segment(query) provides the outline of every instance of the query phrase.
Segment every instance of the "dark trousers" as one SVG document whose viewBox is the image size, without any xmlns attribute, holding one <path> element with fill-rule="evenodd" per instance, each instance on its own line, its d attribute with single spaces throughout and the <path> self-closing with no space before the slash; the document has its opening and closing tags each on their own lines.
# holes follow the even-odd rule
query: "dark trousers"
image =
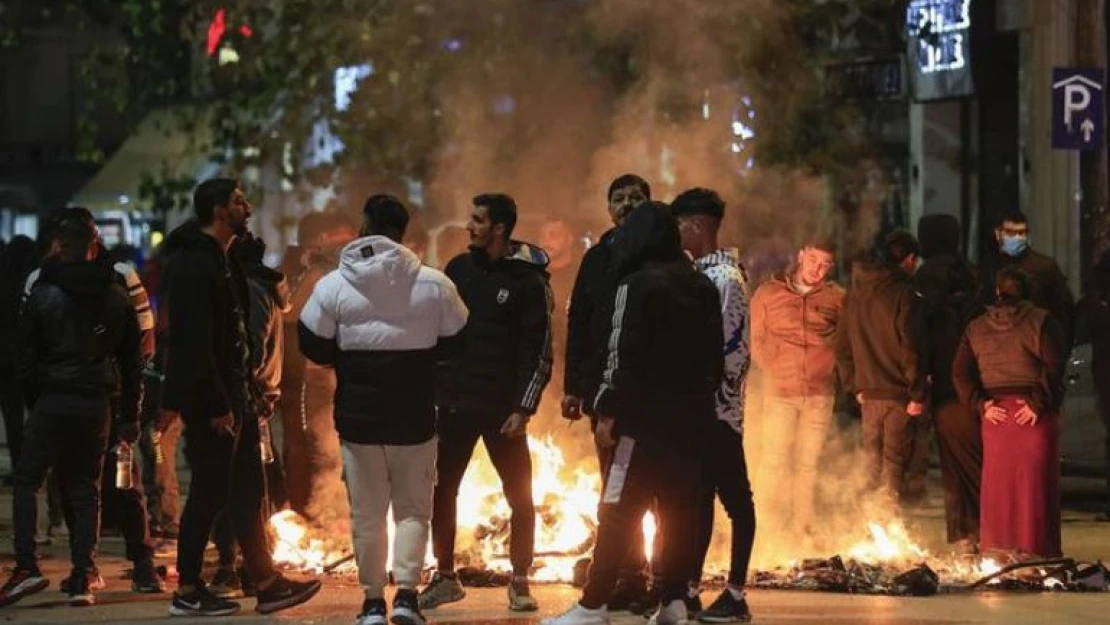
<svg viewBox="0 0 1110 625">
<path fill-rule="evenodd" d="M 885 491 L 887 496 L 898 501 L 912 455 L 915 429 L 913 418 L 906 411 L 906 401 L 865 398 L 862 407 L 863 446 L 866 458 L 869 478 L 872 485 Z"/>
<path fill-rule="evenodd" d="M 181 514 L 180 485 L 177 470 L 177 451 L 184 425 L 180 419 L 174 419 L 160 435 L 157 445 L 149 434 L 141 439 L 140 448 L 145 469 L 144 474 L 144 485 L 149 496 L 147 502 L 152 528 L 164 536 L 177 537 Z"/>
<path fill-rule="evenodd" d="M 704 457 L 705 441 L 684 444 L 675 440 L 643 445 L 628 437 L 621 437 L 615 450 L 613 461 L 605 477 L 598 514 L 599 522 L 593 560 L 581 603 L 585 608 L 597 608 L 609 601 L 629 552 L 629 537 L 640 533 L 642 519 L 654 500 L 657 508 L 662 551 L 657 556 L 661 564 L 662 576 L 656 583 L 656 589 L 664 603 L 685 597 L 688 581 L 692 576 L 698 539 L 697 533 L 699 486 L 702 466 L 690 459 Z"/>
<path fill-rule="evenodd" d="M 220 568 L 227 570 L 233 570 L 236 566 L 239 553 L 238 544 L 235 537 L 234 525 L 230 511 L 225 510 L 217 519 L 213 531 L 212 540 L 217 548 Z M 288 506 L 288 498 L 284 495 L 282 465 L 279 457 L 275 455 L 273 462 L 265 465 L 265 494 L 263 502 L 263 518 L 268 519 L 278 510 L 283 509 Z"/>
<path fill-rule="evenodd" d="M 531 485 L 532 471 L 531 460 L 525 437 L 509 438 L 499 432 L 509 415 L 500 416 L 482 415 L 450 410 L 441 413 L 438 426 L 437 465 L 437 483 L 434 491 L 432 524 L 433 548 L 440 571 L 454 570 L 454 550 L 457 525 L 457 497 L 462 480 L 478 440 L 482 440 L 503 486 L 504 493 L 511 510 L 510 558 L 515 574 L 526 575 L 531 568 L 534 552 L 535 515 Z"/>
<path fill-rule="evenodd" d="M 937 405 L 934 412 L 940 463 L 945 494 L 945 507 L 947 526 L 947 538 L 950 543 L 965 539 L 978 541 L 980 517 L 980 488 L 983 460 L 980 419 L 964 404 L 957 400 Z"/>
<path fill-rule="evenodd" d="M 1094 379 L 1100 413 L 1105 430 L 1105 447 L 1104 466 L 1106 473 L 1106 480 L 1107 496 L 1105 502 L 1105 511 L 1110 514 L 1110 371 L 1095 370 Z M 1102 355 L 1104 359 L 1108 355 Z"/>
<path fill-rule="evenodd" d="M 704 460 L 699 505 L 698 543 L 695 553 L 694 575 L 690 581 L 696 585 L 700 584 L 705 561 L 713 534 L 715 497 L 719 497 L 731 521 L 731 547 L 728 585 L 744 586 L 753 548 L 756 525 L 755 507 L 747 469 L 742 436 L 726 423 L 719 421 L 714 428 Z"/>
<path fill-rule="evenodd" d="M 237 425 L 235 435 L 213 429 L 208 422 L 207 415 L 193 418 L 186 414 L 185 453 L 192 472 L 189 493 L 181 519 L 177 563 L 181 585 L 196 585 L 200 581 L 204 552 L 218 516 L 227 508 L 232 520 L 236 539 L 242 550 L 247 571 L 251 579 L 264 581 L 273 578 L 274 570 L 266 535 L 262 504 L 265 487 L 263 470 L 259 450 L 259 431 L 256 419 L 249 418 Z"/>
<path fill-rule="evenodd" d="M 7 444 L 10 454 L 12 470 L 18 466 L 22 447 L 25 415 L 24 402 L 20 386 L 16 380 L 15 372 L 13 368 L 6 367 L 0 370 L 0 411 L 3 417 Z"/>
<path fill-rule="evenodd" d="M 136 565 L 153 565 L 153 549 L 151 544 L 146 502 L 142 481 L 142 474 L 137 458 L 133 458 L 131 469 L 133 488 L 124 490 L 116 488 L 116 465 L 117 459 L 115 446 L 118 441 L 114 431 L 110 438 L 111 444 L 105 456 L 104 469 L 105 480 L 102 490 L 106 508 L 114 510 L 116 524 L 124 538 L 127 559 Z M 71 507 L 67 500 L 67 516 Z"/>
<path fill-rule="evenodd" d="M 36 494 L 42 487 L 50 470 L 54 468 L 62 491 L 72 510 L 71 537 L 71 555 L 74 571 L 82 573 L 95 570 L 94 560 L 99 532 L 101 471 L 109 433 L 109 411 L 107 399 L 97 401 L 82 397 L 46 396 L 40 398 L 26 426 L 24 452 L 16 469 L 13 508 L 17 567 L 37 572 L 35 536 L 37 524 Z"/>
<path fill-rule="evenodd" d="M 903 487 L 903 493 L 908 497 L 919 499 L 926 495 L 927 485 L 927 477 L 929 465 L 930 445 L 934 428 L 933 417 L 929 413 L 925 413 L 911 419 L 911 430 L 913 439 L 911 455 Z"/>
<path fill-rule="evenodd" d="M 643 531 L 637 531 L 627 538 L 629 549 L 624 563 L 621 568 L 618 581 L 618 585 L 638 585 L 647 583 L 649 570 L 645 549 Z M 659 529 L 660 521 L 653 502 L 646 512 L 651 511 L 655 513 L 656 531 L 653 540 L 653 560 L 650 571 L 657 580 L 662 572 L 658 557 L 661 552 L 661 547 L 663 532 Z M 598 446 L 596 449 L 601 475 L 607 475 L 612 463 L 614 455 L 614 448 L 606 448 Z M 591 430 L 596 429 L 596 420 L 591 419 Z"/>
</svg>

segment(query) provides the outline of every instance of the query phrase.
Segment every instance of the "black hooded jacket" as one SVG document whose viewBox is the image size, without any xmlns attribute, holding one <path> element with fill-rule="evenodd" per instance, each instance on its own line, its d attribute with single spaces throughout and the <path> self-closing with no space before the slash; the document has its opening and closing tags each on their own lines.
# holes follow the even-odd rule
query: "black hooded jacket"
<svg viewBox="0 0 1110 625">
<path fill-rule="evenodd" d="M 722 382 L 724 369 L 723 328 L 719 291 L 681 251 L 677 226 L 665 204 L 648 203 L 635 208 L 621 227 L 620 253 L 613 258 L 619 280 L 615 293 L 607 364 L 593 407 L 598 415 L 617 420 L 616 434 L 643 441 L 701 440 L 716 419 L 716 394 Z"/>
<path fill-rule="evenodd" d="M 586 251 L 577 274 L 569 304 L 564 384 L 566 394 L 584 399 L 583 407 L 590 414 L 605 366 L 617 281 L 616 269 L 613 265 L 615 228 L 605 233 L 596 244 Z"/>
<path fill-rule="evenodd" d="M 922 299 L 925 330 L 924 359 L 928 363 L 927 374 L 932 377 L 931 396 L 934 401 L 942 403 L 957 401 L 957 394 L 952 379 L 952 364 L 963 333 L 970 321 L 983 311 L 979 296 L 978 276 L 975 268 L 959 254 L 960 228 L 958 220 L 950 215 L 939 214 L 924 216 L 919 222 L 918 231 L 924 263 L 914 274 L 914 284 Z"/>
<path fill-rule="evenodd" d="M 30 402 L 61 396 L 100 400 L 119 395 L 119 420 L 136 423 L 142 399 L 140 335 L 136 314 L 125 289 L 119 284 L 114 271 L 103 263 L 50 261 L 45 264 L 28 300 L 20 320 L 19 368 L 24 390 Z"/>
<path fill-rule="evenodd" d="M 229 257 L 214 238 L 204 233 L 193 220 L 174 230 L 167 239 L 167 261 L 163 282 L 162 302 L 168 313 L 168 335 L 162 403 L 163 408 L 180 411 L 187 421 L 200 422 L 232 413 L 240 420 L 245 415 L 249 375 L 249 341 L 247 331 L 247 305 L 249 294 L 246 279 L 240 265 Z"/>
<path fill-rule="evenodd" d="M 529 415 L 536 413 L 543 391 L 552 376 L 551 325 L 553 301 L 546 271 L 547 255 L 542 249 L 525 243 L 514 242 L 509 256 L 492 262 L 482 259 L 472 252 L 461 254 L 448 263 L 444 272 L 456 285 L 460 296 L 470 312 L 466 326 L 458 336 L 442 371 L 438 396 L 440 408 L 492 415 L 502 422 L 514 411 Z"/>
<path fill-rule="evenodd" d="M 837 333 L 837 350 L 838 370 L 842 384 L 852 393 L 861 393 L 868 399 L 925 402 L 927 364 L 923 358 L 923 311 L 922 300 L 909 277 L 900 267 L 888 265 L 873 265 L 860 263 L 853 268 L 853 285 L 846 298 Z"/>
</svg>

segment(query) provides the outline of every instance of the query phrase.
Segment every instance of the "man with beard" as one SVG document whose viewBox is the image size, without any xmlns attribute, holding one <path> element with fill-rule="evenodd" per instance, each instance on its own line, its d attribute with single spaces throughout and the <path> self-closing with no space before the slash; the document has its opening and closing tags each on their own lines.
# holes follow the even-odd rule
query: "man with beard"
<svg viewBox="0 0 1110 625">
<path fill-rule="evenodd" d="M 387 614 L 384 591 L 387 580 L 387 513 L 392 508 L 395 527 L 393 572 L 398 589 L 393 601 L 393 624 L 424 625 L 416 592 L 424 562 L 433 501 L 436 460 L 435 417 L 436 345 L 460 333 L 467 320 L 467 311 L 451 281 L 442 272 L 422 265 L 416 254 L 401 244 L 409 222 L 408 209 L 394 196 L 375 195 L 366 202 L 361 237 L 344 248 L 340 267 L 319 282 L 303 312 L 299 327 L 302 349 L 313 362 L 334 364 L 339 382 L 336 398 L 335 426 L 342 441 L 344 467 L 353 514 L 353 539 L 364 600 L 356 625 L 385 625 Z"/>
<path fill-rule="evenodd" d="M 535 611 L 539 607 L 530 593 L 528 578 L 534 551 L 535 515 L 531 489 L 532 467 L 526 437 L 528 421 L 536 411 L 544 389 L 551 377 L 551 328 L 552 298 L 545 270 L 548 260 L 544 250 L 510 239 L 517 220 L 516 202 L 505 194 L 483 194 L 475 197 L 468 227 L 471 240 L 470 251 L 448 262 L 445 272 L 455 284 L 471 315 L 459 339 L 458 353 L 449 358 L 441 380 L 439 407 L 438 479 L 434 496 L 433 544 L 439 570 L 420 598 L 420 608 L 431 608 L 466 597 L 454 571 L 457 494 L 477 441 L 481 439 L 499 476 L 511 511 L 511 536 L 510 553 L 513 575 L 508 591 L 511 611 Z"/>
<path fill-rule="evenodd" d="M 658 625 L 677 625 L 688 618 L 685 600 L 695 557 L 697 508 L 703 465 L 690 459 L 704 457 L 716 415 L 715 394 L 720 391 L 724 366 L 721 305 L 718 293 L 710 279 L 698 272 L 681 250 L 677 223 L 665 204 L 651 203 L 635 208 L 622 228 L 627 230 L 628 240 L 619 248 L 616 268 L 619 280 L 615 298 L 608 364 L 595 404 L 598 423 L 595 434 L 599 446 L 613 449 L 614 459 L 605 475 L 598 515 L 599 523 L 591 570 L 580 602 L 562 615 L 544 620 L 543 625 L 609 625 L 607 606 L 627 557 L 629 539 L 639 532 L 641 520 L 653 500 L 657 502 L 662 538 L 662 578 L 657 585 L 662 603 L 652 620 Z"/>
<path fill-rule="evenodd" d="M 723 326 L 724 380 L 716 394 L 716 422 L 709 435 L 702 476 L 696 564 L 690 582 L 687 607 L 700 621 L 713 623 L 746 621 L 752 619 L 744 595 L 747 570 L 751 557 L 756 526 L 755 510 L 744 451 L 743 432 L 744 410 L 742 388 L 749 365 L 747 279 L 736 248 L 722 248 L 718 243 L 718 235 L 726 204 L 714 190 L 695 188 L 684 192 L 675 198 L 672 208 L 677 221 L 683 249 L 693 257 L 697 269 L 712 281 L 720 295 Z M 718 495 L 731 520 L 731 544 L 730 567 L 725 590 L 708 608 L 702 611 L 699 598 L 702 572 L 713 534 L 714 520 L 714 500 Z"/>
<path fill-rule="evenodd" d="M 885 237 L 882 262 L 874 265 L 860 264 L 853 268 L 853 286 L 846 299 L 837 334 L 837 353 L 840 378 L 846 389 L 854 393 L 861 406 L 863 422 L 863 442 L 871 485 L 892 503 L 899 504 L 913 448 L 916 419 L 923 414 L 926 391 L 926 369 L 921 354 L 923 338 L 922 301 L 912 282 L 919 251 L 918 243 L 908 232 L 896 231 Z"/>
<path fill-rule="evenodd" d="M 248 328 L 251 346 L 250 369 L 253 374 L 250 391 L 252 418 L 257 418 L 268 427 L 276 412 L 276 405 L 281 393 L 280 388 L 284 347 L 284 336 L 282 330 L 282 315 L 289 310 L 289 290 L 284 274 L 263 264 L 265 242 L 249 233 L 237 239 L 229 252 L 245 271 L 249 287 Z M 228 598 L 240 590 L 252 591 L 249 578 L 237 568 L 238 549 L 230 516 L 226 511 L 217 521 L 213 538 L 219 553 L 218 568 L 208 589 L 218 597 Z M 285 508 L 288 504 L 282 460 L 271 448 L 271 457 L 265 466 L 267 497 L 264 508 L 268 517 L 273 511 Z"/>
<path fill-rule="evenodd" d="M 608 211 L 614 227 L 603 234 L 598 243 L 587 250 L 580 265 L 569 304 L 562 413 L 566 419 L 577 420 L 585 414 L 590 417 L 592 426 L 596 428 L 596 416 L 593 410 L 593 399 L 597 393 L 608 355 L 608 343 L 617 281 L 613 264 L 614 251 L 617 246 L 617 230 L 632 209 L 651 199 L 651 186 L 642 178 L 633 174 L 624 174 L 613 180 L 608 189 Z M 647 590 L 647 567 L 641 533 L 637 532 L 630 543 L 628 559 L 608 608 L 614 611 L 630 610 L 639 615 L 656 603 Z M 598 447 L 597 451 L 601 473 L 606 473 L 612 458 L 612 449 Z"/>
<path fill-rule="evenodd" d="M 310 522 L 320 527 L 349 518 L 349 505 L 342 486 L 342 464 L 339 439 L 334 428 L 333 418 L 336 377 L 333 367 L 318 365 L 306 359 L 299 348 L 297 325 L 300 314 L 319 280 L 339 266 L 339 251 L 357 236 L 356 226 L 345 215 L 334 212 L 313 212 L 304 216 L 298 224 L 298 255 L 286 270 L 290 280 L 290 306 L 283 317 L 284 351 L 280 401 L 283 432 L 283 459 L 291 508 Z"/>
<path fill-rule="evenodd" d="M 238 612 L 240 605 L 214 596 L 201 579 L 204 551 L 217 516 L 228 508 L 248 574 L 257 589 L 257 611 L 267 614 L 306 602 L 320 590 L 320 581 L 295 582 L 275 572 L 268 545 L 262 509 L 265 483 L 259 447 L 260 429 L 248 406 L 249 354 L 246 309 L 249 292 L 242 268 L 226 253 L 234 238 L 245 234 L 251 207 L 236 180 L 219 178 L 202 182 L 194 192 L 195 219 L 178 228 L 180 247 L 167 262 L 164 291 L 169 318 L 168 350 L 162 404 L 166 419 L 180 418 L 185 426 L 186 457 L 193 475 L 181 521 L 177 565 L 180 582 L 169 612 L 178 616 L 223 616 Z"/>
<path fill-rule="evenodd" d="M 918 233 L 924 262 L 914 275 L 914 282 L 924 304 L 926 360 L 931 381 L 930 396 L 931 412 L 935 425 L 944 490 L 948 541 L 959 553 L 973 553 L 977 550 L 979 527 L 980 482 L 982 470 L 982 444 L 979 419 L 969 406 L 959 399 L 952 377 L 952 367 L 956 352 L 968 323 L 980 312 L 977 277 L 974 268 L 959 254 L 960 228 L 958 220 L 949 214 L 927 215 L 919 220 Z M 928 432 L 919 430 L 915 439 L 913 467 L 922 482 L 927 465 Z"/>
<path fill-rule="evenodd" d="M 110 266 L 96 262 L 96 233 L 92 223 L 72 213 L 53 224 L 52 234 L 56 257 L 47 262 L 25 307 L 20 323 L 19 366 L 24 391 L 34 408 L 25 432 L 26 447 L 16 469 L 13 507 L 15 531 L 16 568 L 0 592 L 0 606 L 9 605 L 49 586 L 38 567 L 34 540 L 37 511 L 35 496 L 51 468 L 57 468 L 65 497 L 72 509 L 70 546 L 73 568 L 66 587 L 70 605 L 85 606 L 94 604 L 92 581 L 97 575 L 94 561 L 99 531 L 101 477 L 111 419 L 110 403 L 114 395 L 119 397 L 119 437 L 132 445 L 138 438 L 138 411 L 141 400 L 140 339 L 137 318 L 124 288 L 119 285 Z"/>
</svg>

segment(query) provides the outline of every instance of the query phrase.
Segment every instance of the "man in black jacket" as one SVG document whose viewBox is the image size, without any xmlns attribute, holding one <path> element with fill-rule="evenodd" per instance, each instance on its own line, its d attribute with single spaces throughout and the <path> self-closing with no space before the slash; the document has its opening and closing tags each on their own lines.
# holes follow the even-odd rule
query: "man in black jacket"
<svg viewBox="0 0 1110 625">
<path fill-rule="evenodd" d="M 584 413 L 590 417 L 592 425 L 596 425 L 593 405 L 606 363 L 617 279 L 613 265 L 614 251 L 619 244 L 618 229 L 632 209 L 651 199 L 651 188 L 645 179 L 633 174 L 624 174 L 613 180 L 608 190 L 608 211 L 614 227 L 603 234 L 598 243 L 588 249 L 583 258 L 575 281 L 569 306 L 564 380 L 565 394 L 562 404 L 563 417 L 572 420 L 580 419 Z M 647 565 L 641 533 L 636 533 L 630 543 L 628 559 L 609 607 L 612 611 L 632 610 L 638 614 L 657 602 L 649 595 L 647 585 Z M 600 471 L 605 474 L 612 459 L 612 448 L 597 448 Z"/>
<path fill-rule="evenodd" d="M 132 444 L 138 439 L 138 409 L 142 397 L 138 319 L 124 289 L 117 284 L 111 267 L 95 262 L 95 227 L 87 220 L 74 216 L 57 222 L 53 244 L 58 254 L 44 267 L 27 303 L 20 324 L 19 356 L 20 376 L 33 412 L 26 429 L 24 453 L 16 469 L 14 507 L 16 570 L 0 592 L 0 605 L 9 605 L 48 586 L 37 565 L 34 540 L 37 513 L 35 497 L 51 467 L 58 471 L 64 493 L 72 507 L 71 552 L 73 567 L 67 588 L 70 604 L 86 606 L 95 603 L 89 579 L 96 575 L 95 556 L 99 527 L 101 475 L 111 419 L 109 407 L 114 395 L 119 394 L 119 438 Z"/>
<path fill-rule="evenodd" d="M 433 547 L 440 571 L 421 595 L 421 609 L 461 600 L 465 595 L 454 573 L 453 555 L 456 530 L 456 501 L 461 482 L 478 439 L 482 439 L 501 481 L 512 512 L 510 557 L 514 571 L 509 590 L 510 610 L 531 612 L 539 608 L 530 594 L 527 577 L 533 559 L 535 519 L 531 485 L 532 469 L 526 438 L 527 425 L 552 374 L 551 333 L 552 297 L 545 269 L 548 256 L 539 248 L 510 239 L 518 216 L 514 199 L 504 194 L 485 194 L 475 197 L 469 227 L 471 250 L 450 261 L 444 271 L 455 284 L 471 316 L 460 336 L 457 355 L 451 357 L 440 382 L 439 409 L 438 479 L 435 491 L 432 523 Z"/>
<path fill-rule="evenodd" d="M 234 237 L 244 235 L 251 207 L 235 179 L 211 179 L 199 185 L 194 194 L 195 219 L 176 230 L 181 246 L 167 261 L 163 298 L 169 317 L 168 347 L 162 403 L 165 422 L 180 417 L 185 425 L 186 455 L 193 475 L 181 521 L 178 554 L 179 587 L 169 612 L 173 615 L 223 616 L 238 612 L 239 604 L 214 597 L 200 578 L 204 551 L 217 516 L 228 506 L 249 577 L 258 588 L 258 612 L 269 613 L 298 605 L 310 599 L 320 589 L 320 582 L 293 582 L 276 573 L 269 553 L 262 510 L 265 485 L 260 454 L 258 420 L 248 406 L 249 342 L 246 329 L 248 289 L 242 270 L 226 253 Z"/>
<path fill-rule="evenodd" d="M 982 446 L 979 418 L 958 397 L 952 379 L 952 367 L 955 354 L 968 323 L 980 312 L 978 281 L 975 268 L 960 255 L 960 230 L 958 220 L 949 214 L 927 215 L 919 220 L 918 233 L 924 262 L 914 275 L 914 283 L 922 298 L 925 328 L 924 352 L 930 378 L 930 411 L 935 424 L 944 490 L 948 540 L 959 552 L 973 552 L 978 542 L 980 483 L 982 467 Z M 913 471 L 923 483 L 927 464 L 928 438 L 919 431 L 915 438 Z M 906 486 L 914 485 L 911 477 Z"/>
<path fill-rule="evenodd" d="M 628 552 L 629 538 L 638 532 L 642 517 L 653 500 L 657 501 L 662 539 L 660 597 L 663 603 L 653 620 L 659 625 L 675 625 L 686 620 L 687 582 L 695 565 L 697 510 L 702 465 L 690 459 L 703 457 L 716 416 L 716 394 L 722 384 L 724 367 L 723 325 L 719 293 L 711 281 L 697 270 L 681 250 L 677 223 L 666 204 L 652 203 L 635 208 L 621 229 L 628 229 L 628 243 L 616 258 L 619 281 L 616 293 L 608 363 L 595 404 L 598 423 L 595 434 L 599 446 L 614 449 L 614 459 L 605 475 L 599 513 L 599 526 L 589 579 L 580 602 L 560 616 L 543 621 L 545 625 L 607 625 L 607 606 Z"/>
<path fill-rule="evenodd" d="M 882 262 L 874 265 L 858 263 L 853 269 L 853 287 L 848 294 L 837 332 L 837 363 L 841 381 L 860 403 L 863 417 L 863 440 L 871 481 L 891 500 L 898 501 L 912 454 L 915 429 L 914 419 L 923 415 L 926 390 L 926 368 L 921 356 L 923 323 L 921 299 L 911 281 L 919 253 L 918 243 L 908 232 L 898 231 L 886 236 Z"/>
</svg>

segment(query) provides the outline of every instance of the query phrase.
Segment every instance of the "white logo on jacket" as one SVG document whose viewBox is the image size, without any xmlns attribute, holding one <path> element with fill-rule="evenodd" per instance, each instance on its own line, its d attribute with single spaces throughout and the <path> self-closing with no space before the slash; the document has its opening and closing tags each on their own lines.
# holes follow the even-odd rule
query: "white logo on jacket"
<svg viewBox="0 0 1110 625">
<path fill-rule="evenodd" d="M 509 289 L 501 288 L 498 293 L 496 299 L 499 304 L 504 304 L 507 300 L 509 296 Z"/>
</svg>

